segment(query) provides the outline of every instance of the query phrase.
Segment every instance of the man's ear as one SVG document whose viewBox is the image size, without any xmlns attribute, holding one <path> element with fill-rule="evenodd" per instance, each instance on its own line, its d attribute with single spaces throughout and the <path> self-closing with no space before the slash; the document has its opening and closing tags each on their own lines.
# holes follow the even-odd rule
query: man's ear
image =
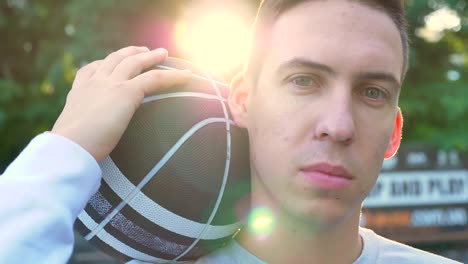
<svg viewBox="0 0 468 264">
<path fill-rule="evenodd" d="M 385 159 L 389 159 L 395 155 L 400 145 L 402 136 L 403 118 L 402 116 L 401 109 L 399 108 L 396 116 L 394 129 L 388 146 L 385 155 Z"/>
<path fill-rule="evenodd" d="M 247 81 L 244 72 L 238 72 L 232 80 L 230 87 L 230 92 L 228 98 L 228 104 L 232 115 L 235 122 L 238 126 L 246 128 L 247 124 L 247 109 L 246 105 L 248 97 L 249 90 L 247 86 Z"/>
</svg>

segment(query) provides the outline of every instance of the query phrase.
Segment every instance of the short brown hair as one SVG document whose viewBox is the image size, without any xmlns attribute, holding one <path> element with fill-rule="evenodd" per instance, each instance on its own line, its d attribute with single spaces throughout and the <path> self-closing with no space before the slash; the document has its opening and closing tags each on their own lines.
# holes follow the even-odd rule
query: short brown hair
<svg viewBox="0 0 468 264">
<path fill-rule="evenodd" d="M 258 75 L 262 66 L 266 48 L 266 44 L 272 24 L 284 13 L 299 4 L 311 1 L 319 1 L 317 0 L 262 0 L 259 7 L 255 21 L 252 28 L 252 46 L 244 70 L 253 75 L 255 80 L 258 78 Z M 404 0 L 346 0 L 358 2 L 375 9 L 383 12 L 389 16 L 397 27 L 400 33 L 403 49 L 404 59 L 401 80 L 403 80 L 408 69 L 409 47 L 409 43 L 407 31 L 407 23 L 405 17 Z"/>
</svg>

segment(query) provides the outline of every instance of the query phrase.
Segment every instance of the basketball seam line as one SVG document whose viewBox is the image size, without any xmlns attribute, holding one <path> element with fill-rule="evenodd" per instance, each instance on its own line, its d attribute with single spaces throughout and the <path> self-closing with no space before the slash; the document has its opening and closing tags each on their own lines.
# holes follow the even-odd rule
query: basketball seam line
<svg viewBox="0 0 468 264">
<path fill-rule="evenodd" d="M 201 238 L 203 234 L 211 223 L 215 216 L 217 212 L 222 199 L 227 182 L 228 175 L 230 164 L 231 144 L 230 121 L 227 109 L 224 101 L 220 101 L 225 116 L 226 130 L 226 156 L 225 169 L 223 177 L 223 181 L 215 205 L 207 222 L 199 237 L 189 246 L 186 251 L 182 253 L 177 257 L 172 260 L 177 261 L 188 253 L 198 242 Z M 201 70 L 205 75 L 209 81 L 211 81 L 212 86 L 219 97 L 221 97 L 221 93 L 216 84 L 215 80 L 205 71 Z"/>
<path fill-rule="evenodd" d="M 145 103 L 162 99 L 172 98 L 181 97 L 196 97 L 206 99 L 218 100 L 224 102 L 226 101 L 226 99 L 222 97 L 202 93 L 190 92 L 177 92 L 173 93 L 169 93 L 158 95 L 150 96 L 145 98 L 143 102 L 144 103 Z"/>
<path fill-rule="evenodd" d="M 199 236 L 204 224 L 182 217 L 161 206 L 140 191 L 135 198 L 130 201 L 128 205 L 134 209 L 139 214 L 155 224 L 176 234 L 191 238 L 195 238 Z M 111 168 L 104 168 L 104 170 L 111 174 L 103 173 L 103 179 L 114 192 L 118 195 L 120 199 L 124 200 L 132 190 L 137 187 L 131 182 L 123 174 L 112 160 L 112 159 L 108 157 L 101 163 L 101 167 L 113 167 Z M 202 236 L 202 239 L 218 239 L 226 236 L 230 234 L 234 231 L 226 231 L 234 228 L 237 229 L 240 227 L 240 223 L 235 223 L 226 225 L 210 226 L 209 233 L 205 232 Z M 173 226 L 173 223 L 182 223 L 186 227 L 184 232 Z M 137 205 L 142 205 L 145 207 L 157 213 L 155 214 L 148 214 L 148 212 Z M 83 222 L 89 230 L 95 229 L 95 225 Z M 197 234 L 191 233 L 187 233 L 188 230 L 198 230 Z M 123 189 L 119 188 L 118 186 L 123 187 Z M 108 170 L 116 170 L 110 172 Z M 138 198 L 138 202 L 134 200 Z M 160 219 L 162 215 L 164 218 Z M 224 234 L 217 234 L 220 232 Z"/>
<path fill-rule="evenodd" d="M 127 245 L 115 237 L 111 234 L 104 230 L 96 235 L 101 241 L 115 249 L 123 254 L 135 259 L 137 259 L 145 261 L 149 261 L 157 263 L 161 263 L 161 261 L 167 262 L 168 260 L 155 257 L 142 252 Z M 98 225 L 85 210 L 80 215 L 80 220 L 83 222 L 87 222 L 94 225 Z"/>
<path fill-rule="evenodd" d="M 85 239 L 90 240 L 102 230 L 118 212 L 133 199 L 136 195 L 157 173 L 175 153 L 182 145 L 186 141 L 197 131 L 205 126 L 209 124 L 216 123 L 225 122 L 225 119 L 221 118 L 208 118 L 196 124 L 185 133 L 171 148 L 151 170 L 147 174 L 139 184 L 126 196 L 112 212 L 107 215 L 90 233 L 85 236 Z"/>
</svg>

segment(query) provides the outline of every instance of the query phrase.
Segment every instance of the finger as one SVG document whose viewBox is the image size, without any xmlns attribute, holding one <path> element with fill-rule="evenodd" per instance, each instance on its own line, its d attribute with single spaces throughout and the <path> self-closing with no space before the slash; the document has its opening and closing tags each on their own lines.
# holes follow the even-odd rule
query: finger
<svg viewBox="0 0 468 264">
<path fill-rule="evenodd" d="M 125 81 L 134 78 L 144 70 L 162 62 L 167 58 L 168 54 L 167 50 L 160 48 L 161 49 L 156 49 L 149 52 L 142 53 L 130 56 L 121 61 L 120 65 L 117 65 L 111 75 L 110 75 L 112 79 L 119 81 Z"/>
<path fill-rule="evenodd" d="M 79 86 L 84 83 L 92 77 L 102 62 L 102 60 L 96 60 L 80 68 L 76 73 L 72 88 Z"/>
<path fill-rule="evenodd" d="M 103 76 L 108 76 L 121 61 L 128 57 L 139 53 L 147 52 L 150 50 L 146 47 L 139 47 L 132 46 L 124 48 L 123 48 L 108 55 L 103 61 L 103 62 L 96 72 L 96 75 Z"/>
<path fill-rule="evenodd" d="M 143 92 L 146 97 L 154 93 L 159 89 L 171 87 L 172 86 L 184 84 L 190 80 L 192 76 L 191 72 L 188 70 L 151 70 L 140 75 L 128 81 L 128 86 L 132 89 L 137 89 L 142 92 Z"/>
</svg>

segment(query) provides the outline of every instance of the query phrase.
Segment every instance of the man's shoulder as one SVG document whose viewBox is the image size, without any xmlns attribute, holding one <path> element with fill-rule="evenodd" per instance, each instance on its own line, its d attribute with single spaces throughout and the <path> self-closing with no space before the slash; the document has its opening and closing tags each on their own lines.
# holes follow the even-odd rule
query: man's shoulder
<svg viewBox="0 0 468 264">
<path fill-rule="evenodd" d="M 415 248 L 389 239 L 383 237 L 377 234 L 370 230 L 366 229 L 362 229 L 360 233 L 363 237 L 366 243 L 372 243 L 376 252 L 377 263 L 388 263 L 411 264 L 421 263 L 434 264 L 457 264 L 461 263 L 438 255 Z"/>
<path fill-rule="evenodd" d="M 359 264 L 378 263 L 385 264 L 389 263 L 408 264 L 457 264 L 461 263 L 421 250 L 412 247 L 383 237 L 368 229 L 361 228 L 360 233 L 364 240 L 364 249 L 362 254 L 354 264 Z M 266 263 L 257 258 L 234 241 L 231 243 L 201 258 L 194 262 L 196 264 L 210 264 L 214 263 L 233 264 L 264 264 Z"/>
<path fill-rule="evenodd" d="M 192 263 L 195 264 L 213 264 L 218 263 L 235 264 L 239 263 L 232 255 L 232 253 L 228 250 L 226 250 L 226 246 L 225 248 L 221 248 L 211 253 L 200 258 L 194 262 Z"/>
</svg>

